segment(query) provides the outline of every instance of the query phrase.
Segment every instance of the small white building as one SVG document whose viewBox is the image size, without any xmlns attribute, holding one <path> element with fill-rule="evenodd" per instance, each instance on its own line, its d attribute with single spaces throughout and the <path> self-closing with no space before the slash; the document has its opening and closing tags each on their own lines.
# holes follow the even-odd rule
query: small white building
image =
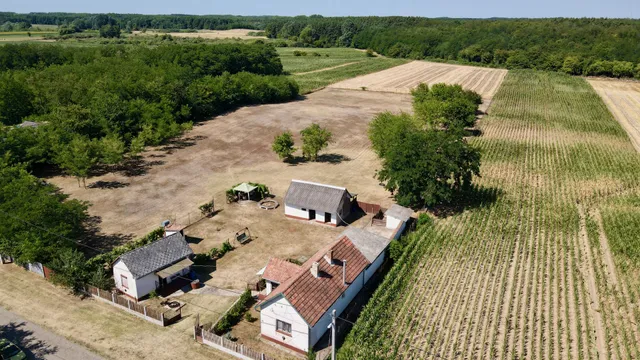
<svg viewBox="0 0 640 360">
<path fill-rule="evenodd" d="M 331 314 L 334 309 L 340 315 L 382 264 L 385 258 L 385 251 L 392 240 L 357 228 L 349 228 L 336 240 L 318 252 L 303 265 L 298 267 L 297 272 L 271 291 L 260 306 L 261 337 L 305 355 L 322 337 L 331 321 Z M 265 275 L 269 270 L 270 262 L 265 270 Z"/>
<path fill-rule="evenodd" d="M 114 262 L 113 272 L 116 288 L 124 294 L 137 301 L 157 289 L 161 289 L 177 279 L 189 274 L 192 262 L 189 258 L 193 253 L 181 232 L 176 232 L 161 239 L 122 255 Z"/>
<path fill-rule="evenodd" d="M 292 218 L 304 220 L 312 220 L 329 225 L 336 226 L 340 225 L 351 212 L 352 200 L 352 195 L 348 192 L 346 188 L 304 181 L 298 180 L 292 180 L 284 199 L 286 216 Z"/>
<path fill-rule="evenodd" d="M 411 217 L 413 213 L 413 210 L 396 204 L 394 204 L 385 212 L 386 224 L 386 229 L 395 229 L 399 227 L 401 228 L 396 232 L 396 239 L 403 232 L 406 225 L 408 221 Z"/>
</svg>

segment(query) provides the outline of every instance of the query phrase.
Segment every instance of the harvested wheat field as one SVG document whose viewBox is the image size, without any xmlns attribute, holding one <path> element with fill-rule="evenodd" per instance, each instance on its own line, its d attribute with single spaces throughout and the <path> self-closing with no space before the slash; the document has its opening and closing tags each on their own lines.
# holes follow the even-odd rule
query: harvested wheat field
<svg viewBox="0 0 640 360">
<path fill-rule="evenodd" d="M 487 110 L 491 100 L 505 77 L 507 70 L 437 63 L 421 61 L 414 61 L 406 64 L 382 71 L 346 80 L 330 85 L 331 88 L 360 90 L 364 88 L 368 91 L 377 91 L 403 93 L 408 93 L 420 83 L 433 84 L 437 83 L 460 84 L 465 88 L 478 92 L 483 97 L 484 103 L 480 110 Z"/>
<path fill-rule="evenodd" d="M 233 38 L 246 40 L 247 39 L 257 39 L 261 38 L 266 39 L 266 36 L 253 36 L 248 34 L 258 30 L 246 29 L 232 29 L 230 30 L 200 30 L 192 32 L 170 32 L 169 35 L 174 37 L 191 38 L 216 39 L 229 39 Z M 154 31 L 140 32 L 142 31 L 134 31 L 133 35 L 162 35 L 167 33 L 163 33 Z"/>
<path fill-rule="evenodd" d="M 623 127 L 627 131 L 632 142 L 638 151 L 640 151 L 640 82 L 632 81 L 605 79 L 589 79 L 588 81 L 602 98 L 614 116 Z"/>
</svg>

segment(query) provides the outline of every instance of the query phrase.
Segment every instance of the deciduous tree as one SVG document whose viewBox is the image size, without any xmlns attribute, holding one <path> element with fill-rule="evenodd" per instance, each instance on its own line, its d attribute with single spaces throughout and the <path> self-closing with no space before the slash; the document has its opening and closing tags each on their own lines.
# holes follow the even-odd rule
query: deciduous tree
<svg viewBox="0 0 640 360">
<path fill-rule="evenodd" d="M 291 159 L 293 153 L 297 150 L 294 146 L 294 142 L 293 135 L 289 130 L 285 132 L 276 136 L 272 145 L 272 149 L 278 156 L 282 160 L 287 161 Z"/>
<path fill-rule="evenodd" d="M 303 146 L 302 148 L 304 157 L 312 161 L 317 161 L 318 153 L 322 150 L 325 149 L 332 140 L 332 133 L 326 129 L 320 127 L 318 124 L 314 123 L 301 131 Z"/>
</svg>

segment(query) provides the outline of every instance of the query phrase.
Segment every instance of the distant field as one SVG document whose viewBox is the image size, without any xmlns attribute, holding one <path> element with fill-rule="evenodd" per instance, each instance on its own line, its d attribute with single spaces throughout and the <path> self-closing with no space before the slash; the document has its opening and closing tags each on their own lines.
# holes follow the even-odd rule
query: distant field
<svg viewBox="0 0 640 360">
<path fill-rule="evenodd" d="M 0 42 L 12 42 L 33 41 L 42 40 L 45 35 L 50 35 L 56 34 L 56 32 L 46 31 L 21 31 L 19 32 L 0 32 Z M 28 36 L 30 32 L 31 36 Z"/>
<path fill-rule="evenodd" d="M 588 80 L 607 105 L 612 113 L 628 133 L 636 149 L 640 152 L 640 82 L 608 79 L 590 79 Z"/>
<path fill-rule="evenodd" d="M 364 87 L 369 91 L 379 91 L 409 93 L 411 89 L 422 83 L 432 84 L 437 83 L 459 84 L 468 89 L 474 90 L 483 96 L 487 105 L 498 89 L 507 72 L 507 70 L 427 62 L 423 61 L 414 61 L 405 65 L 396 67 L 388 70 L 351 79 L 330 85 L 332 88 L 347 89 L 360 89 Z"/>
<path fill-rule="evenodd" d="M 325 49 L 303 48 L 276 48 L 279 54 L 285 71 L 292 74 L 313 71 L 325 68 L 333 67 L 339 65 L 362 61 L 368 59 L 364 52 L 349 48 L 333 48 Z M 295 56 L 294 51 L 306 52 L 307 56 Z M 320 54 L 322 56 L 313 56 L 314 53 Z"/>
<path fill-rule="evenodd" d="M 250 36 L 249 33 L 258 31 L 257 30 L 247 29 L 233 29 L 229 30 L 199 30 L 195 32 L 173 32 L 167 33 L 150 30 L 145 32 L 137 31 L 132 32 L 134 35 L 143 36 L 148 36 L 168 34 L 174 37 L 192 38 L 215 39 L 227 39 L 231 38 L 250 39 L 261 39 L 259 38 L 267 39 L 263 36 Z"/>
</svg>

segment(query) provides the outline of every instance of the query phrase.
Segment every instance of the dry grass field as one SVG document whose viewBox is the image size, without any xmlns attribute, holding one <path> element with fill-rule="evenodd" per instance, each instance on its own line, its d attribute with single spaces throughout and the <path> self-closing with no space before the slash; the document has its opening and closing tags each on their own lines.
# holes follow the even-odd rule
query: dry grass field
<svg viewBox="0 0 640 360">
<path fill-rule="evenodd" d="M 368 91 L 377 91 L 403 93 L 408 93 L 420 83 L 433 84 L 437 83 L 460 84 L 466 89 L 471 89 L 482 95 L 484 103 L 480 110 L 486 110 L 492 98 L 498 89 L 507 72 L 507 70 L 427 62 L 423 61 L 414 61 L 407 64 L 382 71 L 346 80 L 330 85 L 331 88 L 360 90 L 364 88 Z"/>
<path fill-rule="evenodd" d="M 144 32 L 138 31 L 133 31 L 131 34 L 141 36 L 148 36 L 168 34 L 174 37 L 192 38 L 215 39 L 233 39 L 231 38 L 247 40 L 245 39 L 258 39 L 262 38 L 266 40 L 266 36 L 252 36 L 248 34 L 251 32 L 257 32 L 257 30 L 245 29 L 232 29 L 230 30 L 199 30 L 195 32 L 174 32 L 166 33 L 154 31 L 148 31 Z"/>
<path fill-rule="evenodd" d="M 199 215 L 198 206 L 214 198 L 217 206 L 225 211 L 224 191 L 236 183 L 250 181 L 267 184 L 275 195 L 283 197 L 291 179 L 302 179 L 344 186 L 366 201 L 390 205 L 392 200 L 373 177 L 379 163 L 375 155 L 370 149 L 366 133 L 367 125 L 374 114 L 383 111 L 410 111 L 411 98 L 404 94 L 387 94 L 328 89 L 307 95 L 303 100 L 280 104 L 246 107 L 195 126 L 193 130 L 173 143 L 147 151 L 142 161 L 134 167 L 89 178 L 86 189 L 80 188 L 74 178 L 63 176 L 48 179 L 73 197 L 91 202 L 90 214 L 101 218 L 101 233 L 122 236 L 123 240 L 142 235 L 159 226 L 163 219 L 172 219 L 179 223 L 187 223 Z M 274 135 L 289 129 L 295 134 L 296 142 L 300 142 L 299 131 L 314 121 L 332 131 L 335 137 L 334 142 L 323 153 L 318 163 L 285 164 L 270 150 Z M 219 239 L 219 234 L 201 233 L 201 237 Z M 250 221 L 263 221 L 256 215 Z M 235 227 L 243 227 L 240 220 Z M 229 225 L 229 231 L 238 230 Z M 275 211 L 282 214 L 283 210 L 279 208 Z"/>
<path fill-rule="evenodd" d="M 588 79 L 589 82 L 604 101 L 614 116 L 628 133 L 631 140 L 638 151 L 640 151 L 640 82 L 635 81 L 606 79 Z"/>
</svg>

